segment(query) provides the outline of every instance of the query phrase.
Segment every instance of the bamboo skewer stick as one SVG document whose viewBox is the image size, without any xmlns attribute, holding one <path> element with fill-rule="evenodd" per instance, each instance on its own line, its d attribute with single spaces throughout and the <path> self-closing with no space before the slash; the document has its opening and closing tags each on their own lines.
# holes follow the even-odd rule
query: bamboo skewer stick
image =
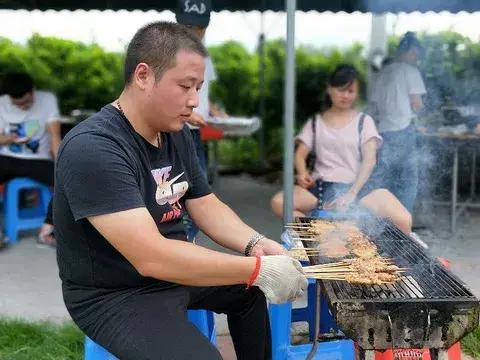
<svg viewBox="0 0 480 360">
<path fill-rule="evenodd" d="M 357 256 L 353 259 L 350 259 L 338 262 L 303 267 L 307 277 L 315 279 L 328 280 L 347 281 L 353 283 L 370 285 L 391 284 L 398 280 L 403 272 L 407 270 L 394 265 L 392 259 L 387 259 L 379 257 L 376 246 L 369 241 L 368 237 L 363 234 L 354 226 L 347 225 L 344 227 L 339 223 L 328 221 L 320 220 L 307 223 L 290 223 L 285 226 L 286 229 L 292 231 L 291 236 L 293 241 L 311 241 L 322 242 L 322 237 L 338 230 L 341 237 L 344 232 L 345 244 L 351 254 Z M 290 255 L 294 257 L 303 258 L 307 256 L 327 254 L 330 250 L 312 247 L 299 247 L 290 250 Z"/>
</svg>

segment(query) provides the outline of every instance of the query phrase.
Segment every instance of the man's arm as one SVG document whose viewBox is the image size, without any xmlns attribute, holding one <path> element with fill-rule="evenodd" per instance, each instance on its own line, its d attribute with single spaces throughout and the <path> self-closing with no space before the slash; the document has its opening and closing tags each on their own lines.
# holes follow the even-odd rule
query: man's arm
<svg viewBox="0 0 480 360">
<path fill-rule="evenodd" d="M 0 134 L 0 145 L 9 145 L 15 142 L 15 140 L 18 136 L 13 134 L 9 134 L 5 135 L 4 134 Z"/>
<path fill-rule="evenodd" d="M 209 101 L 209 112 L 212 117 L 224 118 L 229 116 L 228 115 L 228 114 L 223 111 L 219 106 L 217 103 L 215 103 L 210 100 Z"/>
<path fill-rule="evenodd" d="M 210 194 L 199 198 L 186 200 L 186 205 L 188 213 L 196 225 L 212 239 L 219 244 L 227 248 L 243 254 L 249 241 L 257 232 L 252 228 L 247 225 L 236 215 L 234 211 L 221 201 L 213 194 Z M 252 251 L 251 256 L 274 255 L 283 255 L 287 254 L 286 250 L 278 243 L 270 239 L 264 238 L 258 242 Z"/>
<path fill-rule="evenodd" d="M 141 275 L 185 285 L 200 286 L 208 286 L 242 284 L 246 284 L 255 268 L 255 259 L 225 254 L 214 251 L 183 241 L 168 239 L 162 236 L 159 232 L 154 221 L 145 207 L 130 210 L 90 217 L 88 219 L 97 230 L 130 262 Z"/>
<path fill-rule="evenodd" d="M 184 241 L 168 239 L 159 234 L 154 221 L 145 207 L 103 215 L 95 216 L 87 218 L 93 225 L 135 268 L 141 275 L 191 286 L 213 286 L 243 284 L 258 286 L 264 293 L 268 301 L 272 303 L 281 303 L 294 300 L 303 294 L 308 284 L 300 263 L 296 260 L 286 256 L 243 257 L 225 254 L 206 249 Z"/>
<path fill-rule="evenodd" d="M 54 122 L 49 122 L 47 125 L 47 132 L 49 133 L 50 137 L 50 147 L 52 155 L 54 159 L 56 158 L 61 141 L 61 125 L 60 121 L 52 121 Z"/>
<path fill-rule="evenodd" d="M 207 125 L 207 124 L 204 118 L 198 113 L 194 111 L 191 115 L 188 121 L 189 124 L 194 126 L 203 127 Z"/>
<path fill-rule="evenodd" d="M 424 106 L 422 98 L 422 96 L 418 94 L 410 94 L 409 97 L 412 110 L 416 113 L 420 112 L 423 108 Z"/>
</svg>

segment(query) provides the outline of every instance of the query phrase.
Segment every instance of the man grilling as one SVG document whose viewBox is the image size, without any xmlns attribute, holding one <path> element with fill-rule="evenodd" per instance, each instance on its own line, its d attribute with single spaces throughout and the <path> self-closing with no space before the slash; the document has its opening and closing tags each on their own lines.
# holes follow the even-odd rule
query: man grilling
<svg viewBox="0 0 480 360">
<path fill-rule="evenodd" d="M 185 126 L 198 102 L 198 92 L 202 84 L 207 52 L 201 41 L 184 26 L 157 21 L 137 31 L 128 48 L 125 60 L 125 87 L 119 98 L 71 130 L 62 143 L 57 160 L 54 205 L 54 221 L 57 227 L 58 259 L 65 303 L 74 321 L 87 335 L 121 359 L 221 359 L 220 354 L 187 319 L 186 309 L 206 309 L 227 314 L 229 326 L 238 359 L 271 359 L 270 331 L 265 299 L 273 303 L 291 301 L 302 294 L 308 284 L 299 262 L 285 255 L 284 249 L 274 241 L 266 238 L 245 224 L 212 193 L 200 169 L 189 130 Z M 247 256 L 229 255 L 209 250 L 187 242 L 182 217 L 186 211 L 202 231 L 219 244 Z"/>
</svg>

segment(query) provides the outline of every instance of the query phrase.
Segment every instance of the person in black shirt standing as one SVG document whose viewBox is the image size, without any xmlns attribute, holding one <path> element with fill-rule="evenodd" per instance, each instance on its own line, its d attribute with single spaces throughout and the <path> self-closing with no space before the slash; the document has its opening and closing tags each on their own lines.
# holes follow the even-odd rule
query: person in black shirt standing
<svg viewBox="0 0 480 360">
<path fill-rule="evenodd" d="M 117 100 L 71 130 L 62 142 L 57 159 L 54 204 L 54 221 L 56 225 L 57 255 L 65 304 L 76 324 L 91 338 L 121 359 L 221 359 L 220 354 L 187 319 L 186 310 L 202 308 L 227 314 L 229 326 L 238 359 L 271 359 L 270 328 L 265 302 L 279 303 L 293 300 L 305 291 L 307 282 L 300 263 L 286 255 L 285 250 L 276 242 L 266 238 L 242 222 L 233 211 L 212 194 L 199 166 L 191 136 L 185 124 L 198 103 L 198 92 L 203 80 L 204 62 L 207 52 L 201 42 L 184 26 L 172 23 L 158 22 L 146 26 L 137 32 L 128 47 L 125 62 L 125 88 Z M 229 255 L 209 250 L 188 242 L 181 219 L 186 211 L 206 234 L 219 244 L 242 253 L 247 256 Z"/>
</svg>

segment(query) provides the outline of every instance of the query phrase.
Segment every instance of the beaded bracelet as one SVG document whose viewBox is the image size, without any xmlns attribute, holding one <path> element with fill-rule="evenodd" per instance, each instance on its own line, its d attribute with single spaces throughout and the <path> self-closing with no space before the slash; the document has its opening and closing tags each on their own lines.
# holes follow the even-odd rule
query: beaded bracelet
<svg viewBox="0 0 480 360">
<path fill-rule="evenodd" d="M 244 254 L 246 255 L 244 256 L 250 256 L 252 251 L 254 247 L 261 239 L 265 238 L 265 236 L 259 233 L 255 233 L 250 239 L 248 243 L 245 248 Z"/>
</svg>

